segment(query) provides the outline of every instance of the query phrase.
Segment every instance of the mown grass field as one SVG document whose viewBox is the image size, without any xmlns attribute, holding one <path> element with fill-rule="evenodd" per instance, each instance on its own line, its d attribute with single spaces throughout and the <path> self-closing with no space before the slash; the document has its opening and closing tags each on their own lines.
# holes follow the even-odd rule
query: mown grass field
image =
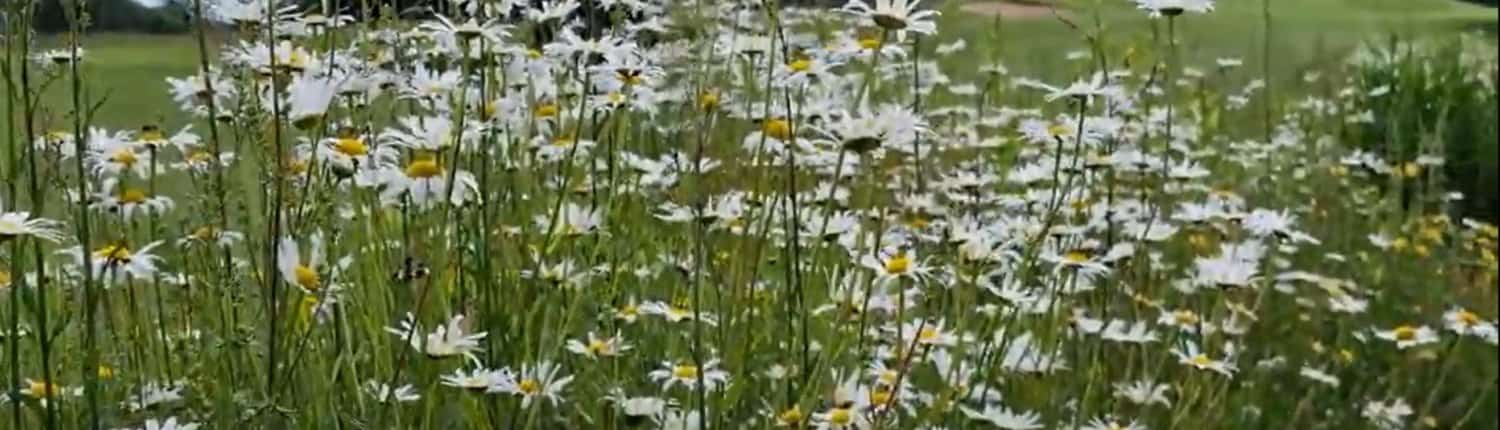
<svg viewBox="0 0 1500 430">
<path fill-rule="evenodd" d="M 1275 65 L 1272 72 L 1282 79 L 1293 80 L 1303 72 L 1337 66 L 1358 43 L 1393 37 L 1423 37 L 1494 28 L 1497 18 L 1494 9 L 1448 0 L 1283 0 L 1273 2 Z M 142 118 L 158 119 L 170 129 L 184 121 L 180 113 L 170 102 L 162 76 L 185 76 L 195 69 L 199 53 L 193 37 L 109 33 L 88 35 L 87 88 L 99 97 L 108 97 L 108 103 L 97 113 L 96 123 L 108 127 L 138 127 Z M 1034 75 L 1074 72 L 1085 66 L 1065 58 L 1067 53 L 1079 49 L 1082 35 L 1055 19 L 998 20 L 969 14 L 957 9 L 965 1 L 949 1 L 937 7 L 944 12 L 943 27 L 988 43 L 973 48 L 988 61 L 997 59 L 1019 74 Z M 1216 14 L 1181 25 L 1183 64 L 1206 64 L 1217 58 L 1244 58 L 1247 72 L 1256 70 L 1261 60 L 1261 13 L 1259 2 L 1239 1 L 1219 5 Z M 1077 25 L 1089 27 L 1095 16 L 1108 22 L 1103 36 L 1114 49 L 1150 49 L 1148 40 L 1135 33 L 1121 38 L 1107 35 L 1146 25 L 1148 21 L 1124 1 L 1067 0 L 1056 2 L 1063 14 Z M 65 85 L 57 84 L 47 94 L 47 106 L 64 106 L 69 98 Z M 44 36 L 38 46 L 48 48 L 61 47 L 61 39 Z M 947 60 L 954 62 L 975 61 L 972 56 Z M 217 54 L 218 40 L 210 40 L 210 49 Z M 62 113 L 53 111 L 49 117 L 58 118 Z"/>
</svg>

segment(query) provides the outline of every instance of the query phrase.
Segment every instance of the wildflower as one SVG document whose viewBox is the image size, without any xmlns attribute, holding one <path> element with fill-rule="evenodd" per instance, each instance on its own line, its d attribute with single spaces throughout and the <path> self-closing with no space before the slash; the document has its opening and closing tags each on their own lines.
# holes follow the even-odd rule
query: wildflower
<svg viewBox="0 0 1500 430">
<path fill-rule="evenodd" d="M 1496 325 L 1492 322 L 1482 319 L 1475 313 L 1463 308 L 1453 308 L 1443 314 L 1447 329 L 1457 334 L 1474 336 L 1486 339 L 1492 339 L 1496 337 Z"/>
<path fill-rule="evenodd" d="M 421 399 L 421 395 L 416 393 L 412 385 L 408 384 L 394 388 L 384 383 L 374 380 L 368 380 L 364 385 L 364 391 L 378 402 L 383 403 L 392 403 L 390 402 L 402 403 L 413 402 Z"/>
<path fill-rule="evenodd" d="M 897 149 L 905 149 L 919 134 L 928 132 L 924 119 L 903 107 L 892 105 L 886 105 L 873 112 L 863 109 L 856 112 L 837 115 L 837 119 L 824 126 L 813 128 L 826 138 L 836 143 L 841 149 L 857 153 L 864 153 L 882 147 Z"/>
<path fill-rule="evenodd" d="M 581 5 L 577 0 L 544 0 L 539 2 L 535 2 L 532 7 L 526 10 L 526 18 L 531 21 L 537 23 L 542 23 L 552 20 L 560 20 L 566 17 Z"/>
<path fill-rule="evenodd" d="M 1178 357 L 1179 363 L 1193 367 L 1202 370 L 1207 370 L 1219 373 L 1225 376 L 1232 377 L 1236 369 L 1234 365 L 1226 361 L 1216 360 L 1211 358 L 1205 353 L 1201 351 L 1196 343 L 1186 341 L 1184 349 L 1173 348 L 1171 352 Z"/>
<path fill-rule="evenodd" d="M 590 332 L 587 336 L 587 341 L 585 342 L 574 339 L 570 339 L 565 346 L 566 350 L 588 357 L 592 359 L 602 357 L 613 357 L 624 351 L 630 350 L 632 346 L 625 342 L 618 332 L 615 336 L 604 338 L 597 338 L 594 332 Z"/>
<path fill-rule="evenodd" d="M 915 250 L 893 249 L 883 251 L 875 255 L 866 255 L 861 258 L 860 264 L 876 273 L 876 280 L 883 283 L 899 279 L 921 280 L 927 276 L 929 271 L 917 257 Z"/>
<path fill-rule="evenodd" d="M 1040 258 L 1044 261 L 1054 264 L 1056 271 L 1061 272 L 1066 271 L 1077 274 L 1085 278 L 1091 278 L 1095 276 L 1109 273 L 1111 269 L 1103 263 L 1102 259 L 1095 255 L 1091 250 L 1082 248 L 1069 249 L 1064 252 L 1059 253 L 1060 248 L 1053 247 L 1044 251 Z"/>
<path fill-rule="evenodd" d="M 1132 421 L 1125 421 L 1124 424 L 1117 420 L 1111 417 L 1095 417 L 1079 430 L 1148 430 L 1145 426 Z"/>
<path fill-rule="evenodd" d="M 129 278 L 148 279 L 157 273 L 158 269 L 156 265 L 162 258 L 150 252 L 162 243 L 157 241 L 132 251 L 126 243 L 120 242 L 105 245 L 87 254 L 81 247 L 75 247 L 59 252 L 74 256 L 75 264 L 82 266 L 87 262 L 95 279 L 104 279 L 111 282 L 121 282 Z"/>
<path fill-rule="evenodd" d="M 1181 15 L 1185 12 L 1202 13 L 1211 12 L 1214 8 L 1213 0 L 1135 0 L 1139 9 L 1147 11 L 1152 18 L 1164 16 L 1173 17 Z"/>
<path fill-rule="evenodd" d="M 374 185 L 379 176 L 372 175 L 358 175 L 362 172 L 374 172 L 395 162 L 396 151 L 389 146 L 373 147 L 353 129 L 345 128 L 340 130 L 336 136 L 325 139 L 317 146 L 316 154 L 319 159 L 325 161 L 334 171 L 342 177 L 354 176 L 358 180 L 357 184 L 363 186 Z"/>
<path fill-rule="evenodd" d="M 484 392 L 493 387 L 514 384 L 512 373 L 506 369 L 493 370 L 482 367 L 477 367 L 468 371 L 457 369 L 451 374 L 441 376 L 440 381 L 443 385 L 478 392 Z"/>
<path fill-rule="evenodd" d="M 172 200 L 168 197 L 156 195 L 150 195 L 147 191 L 137 188 L 125 186 L 120 186 L 118 180 L 111 178 L 105 180 L 96 198 L 96 202 L 92 203 L 89 207 L 101 209 L 121 216 L 123 220 L 130 220 L 138 214 L 155 215 L 161 215 L 175 206 Z"/>
<path fill-rule="evenodd" d="M 1148 380 L 1139 380 L 1129 382 L 1115 383 L 1114 397 L 1123 398 L 1137 405 L 1153 405 L 1170 406 L 1171 402 L 1166 394 L 1173 388 L 1169 385 L 1158 384 Z"/>
<path fill-rule="evenodd" d="M 1376 401 L 1367 402 L 1361 412 L 1361 416 L 1367 419 L 1378 428 L 1384 430 L 1396 430 L 1406 428 L 1406 419 L 1414 413 L 1413 408 L 1403 399 L 1397 398 L 1386 402 Z"/>
<path fill-rule="evenodd" d="M 304 130 L 311 130 L 318 122 L 323 120 L 325 115 L 334 96 L 338 93 L 341 82 L 325 76 L 299 75 L 286 87 L 290 95 L 287 101 L 287 116 L 293 125 Z"/>
<path fill-rule="evenodd" d="M 1311 380 L 1327 385 L 1333 388 L 1339 387 L 1340 381 L 1337 377 L 1322 370 L 1322 369 L 1304 366 L 1299 371 L 1299 375 Z"/>
<path fill-rule="evenodd" d="M 427 208 L 438 202 L 445 202 L 458 207 L 478 198 L 478 184 L 473 174 L 463 170 L 449 172 L 440 162 L 437 156 L 430 154 L 419 154 L 403 168 L 393 166 L 387 167 L 381 175 L 385 188 L 381 193 L 381 199 L 388 204 L 407 202 L 420 208 Z"/>
<path fill-rule="evenodd" d="M 705 390 L 711 391 L 729 381 L 729 373 L 716 368 L 719 360 L 710 360 L 700 365 L 687 361 L 674 362 L 666 361 L 662 362 L 662 368 L 649 372 L 648 377 L 653 381 L 662 383 L 662 389 L 667 390 L 676 385 L 681 385 L 688 389 L 695 389 L 701 381 Z"/>
<path fill-rule="evenodd" d="M 801 428 L 807 419 L 806 415 L 802 410 L 799 405 L 793 405 L 792 407 L 781 411 L 775 414 L 775 425 L 778 427 L 784 427 Z"/>
<path fill-rule="evenodd" d="M 1196 285 L 1209 286 L 1216 286 L 1224 289 L 1249 287 L 1259 279 L 1255 261 L 1248 261 L 1230 256 L 1221 256 L 1213 258 L 1199 258 L 1194 260 L 1196 271 L 1193 281 Z"/>
<path fill-rule="evenodd" d="M 175 417 L 170 417 L 163 421 L 155 419 L 147 419 L 140 430 L 197 430 L 201 424 L 185 421 L 180 421 Z"/>
<path fill-rule="evenodd" d="M 620 406 L 622 412 L 626 418 L 627 424 L 636 424 L 647 419 L 654 419 L 666 412 L 669 401 L 656 397 L 633 397 L 621 399 L 616 397 L 625 397 L 621 394 L 612 399 Z"/>
<path fill-rule="evenodd" d="M 972 409 L 966 406 L 961 406 L 960 409 L 968 419 L 985 422 L 993 427 L 1010 430 L 1022 430 L 1039 429 L 1044 427 L 1040 422 L 1040 416 L 1034 412 L 1014 410 L 998 405 L 986 405 L 983 410 Z"/>
<path fill-rule="evenodd" d="M 86 52 L 83 48 L 77 48 L 75 53 L 75 49 L 53 49 L 34 54 L 32 58 L 44 67 L 63 66 L 83 60 Z"/>
<path fill-rule="evenodd" d="M 242 26 L 260 25 L 267 17 L 267 9 L 275 8 L 273 17 L 277 19 L 288 15 L 296 10 L 296 5 L 288 3 L 284 6 L 278 6 L 279 1 L 271 0 L 256 0 L 252 1 L 230 0 L 218 0 L 204 5 L 209 11 L 207 17 L 220 22 Z"/>
<path fill-rule="evenodd" d="M 82 394 L 82 388 L 78 387 L 67 387 L 52 383 L 46 380 L 35 380 L 28 378 L 23 378 L 24 383 L 16 393 L 35 399 L 42 402 L 59 400 L 64 396 L 75 397 Z"/>
<path fill-rule="evenodd" d="M 325 281 L 319 271 L 323 267 L 324 253 L 323 235 L 320 231 L 309 235 L 309 253 L 307 259 L 303 259 L 298 247 L 297 242 L 290 237 L 283 237 L 277 246 L 277 267 L 284 281 L 310 294 L 316 293 L 325 285 Z"/>
<path fill-rule="evenodd" d="M 62 223 L 57 221 L 44 218 L 32 218 L 29 212 L 5 212 L 3 205 L 0 205 L 0 244 L 14 239 L 27 236 L 55 243 L 62 242 L 65 236 L 61 230 Z"/>
<path fill-rule="evenodd" d="M 822 412 L 814 413 L 811 418 L 815 428 L 821 430 L 831 430 L 862 429 L 870 427 L 871 423 L 870 417 L 862 411 L 855 409 L 853 405 L 837 404 Z"/>
<path fill-rule="evenodd" d="M 640 308 L 635 299 L 632 297 L 625 303 L 614 311 L 614 318 L 628 324 L 632 324 L 638 319 L 640 312 Z"/>
<path fill-rule="evenodd" d="M 930 323 L 923 321 L 916 321 L 903 323 L 902 331 L 907 338 L 900 340 L 903 345 L 911 344 L 913 340 L 919 345 L 932 345 L 950 347 L 956 345 L 963 337 L 943 330 L 944 321 L 940 320 L 934 323 Z"/>
<path fill-rule="evenodd" d="M 533 403 L 535 399 L 542 398 L 555 405 L 561 401 L 561 391 L 573 380 L 573 376 L 559 376 L 559 368 L 554 362 L 542 361 L 532 365 L 524 365 L 514 378 L 501 379 L 498 383 L 489 387 L 486 392 L 493 393 L 507 393 L 522 397 L 521 405 L 524 409 Z"/>
<path fill-rule="evenodd" d="M 591 209 L 571 202 L 569 202 L 561 206 L 556 216 L 559 222 L 553 225 L 553 217 L 543 214 L 537 215 L 534 219 L 538 227 L 546 231 L 569 237 L 575 237 L 595 233 L 599 229 L 602 218 L 600 211 L 596 208 Z"/>
<path fill-rule="evenodd" d="M 1399 349 L 1404 349 L 1414 346 L 1418 346 L 1437 342 L 1439 339 L 1438 334 L 1432 328 L 1425 326 L 1400 325 L 1390 330 L 1380 331 L 1375 332 L 1376 337 L 1382 339 L 1395 342 Z"/>
<path fill-rule="evenodd" d="M 87 151 L 85 160 L 93 174 L 112 179 L 122 173 L 130 173 L 139 178 L 145 178 L 150 175 L 155 153 L 150 151 L 141 151 L 141 147 L 125 132 L 111 134 L 101 129 L 92 129 L 88 136 Z"/>
<path fill-rule="evenodd" d="M 1018 79 L 1016 83 L 1018 86 L 1029 87 L 1043 90 L 1047 92 L 1045 100 L 1050 102 L 1062 99 L 1081 101 L 1087 103 L 1091 103 L 1095 97 L 1116 95 L 1119 89 L 1106 83 L 1104 74 L 1095 72 L 1089 80 L 1078 80 L 1065 87 L 1056 87 L 1038 81 L 1027 79 Z"/>
<path fill-rule="evenodd" d="M 490 20 L 482 23 L 472 18 L 456 24 L 442 14 L 434 14 L 435 20 L 424 22 L 418 26 L 419 30 L 425 31 L 442 37 L 451 38 L 471 43 L 476 39 L 482 38 L 491 43 L 499 43 L 503 34 L 507 27 L 494 20 Z M 476 1 L 471 3 L 481 3 Z"/>
<path fill-rule="evenodd" d="M 898 41 L 905 41 L 907 31 L 930 36 L 936 32 L 936 25 L 935 18 L 940 14 L 936 11 L 918 9 L 918 4 L 922 0 L 871 0 L 873 5 L 865 3 L 868 0 L 849 0 L 842 9 L 869 20 L 879 27 L 887 31 L 894 31 Z"/>
<path fill-rule="evenodd" d="M 132 394 L 123 404 L 126 410 L 137 411 L 160 404 L 176 402 L 183 399 L 181 392 L 185 387 L 180 384 L 168 384 L 146 383 Z"/>
<path fill-rule="evenodd" d="M 400 337 L 404 340 L 408 339 L 412 348 L 425 354 L 431 358 L 437 359 L 456 356 L 462 356 L 477 364 L 479 359 L 473 353 L 483 351 L 479 346 L 478 342 L 488 336 L 486 332 L 470 333 L 463 325 L 465 317 L 461 314 L 457 314 L 448 319 L 446 325 L 436 327 L 433 332 L 425 336 L 420 335 L 421 327 L 413 322 L 413 315 L 409 313 L 397 328 L 386 327 L 386 331 Z"/>
</svg>

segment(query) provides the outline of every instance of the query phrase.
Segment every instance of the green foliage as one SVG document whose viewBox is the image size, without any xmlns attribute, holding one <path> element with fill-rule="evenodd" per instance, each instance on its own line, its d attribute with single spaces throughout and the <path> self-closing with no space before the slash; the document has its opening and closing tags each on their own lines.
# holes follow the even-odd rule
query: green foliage
<svg viewBox="0 0 1500 430">
<path fill-rule="evenodd" d="M 172 3 L 156 8 L 149 8 L 129 0 L 88 0 L 85 6 L 85 20 L 87 31 L 123 31 L 159 34 L 186 32 L 189 28 L 189 17 L 187 9 L 179 3 Z M 46 33 L 66 32 L 69 27 L 68 8 L 72 7 L 72 1 L 54 0 L 44 0 L 38 5 L 35 27 L 38 31 Z"/>
<path fill-rule="evenodd" d="M 1497 148 L 1500 144 L 1500 134 L 1497 129 L 1496 71 L 1492 44 L 1470 37 L 1441 39 L 1429 47 L 1392 38 L 1390 43 L 1361 51 L 1355 62 L 1357 84 L 1364 91 L 1356 96 L 1356 106 L 1373 114 L 1373 121 L 1360 127 L 1357 144 L 1394 162 L 1412 161 L 1419 155 L 1442 154 L 1446 159 L 1443 175 L 1448 189 L 1462 192 L 1465 196 L 1456 209 L 1459 215 L 1497 219 L 1500 215 L 1493 188 L 1497 180 Z M 1392 89 L 1400 89 L 1389 94 L 1379 94 Z"/>
</svg>

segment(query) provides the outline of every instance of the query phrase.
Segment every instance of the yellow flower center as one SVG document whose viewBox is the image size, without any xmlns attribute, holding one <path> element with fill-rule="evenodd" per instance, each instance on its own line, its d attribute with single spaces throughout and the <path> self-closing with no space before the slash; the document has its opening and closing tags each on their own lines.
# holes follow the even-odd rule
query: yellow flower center
<svg viewBox="0 0 1500 430">
<path fill-rule="evenodd" d="M 720 95 L 714 91 L 706 91 L 700 94 L 698 99 L 699 107 L 704 110 L 710 110 L 716 108 L 719 104 L 721 100 Z"/>
<path fill-rule="evenodd" d="M 892 392 L 885 388 L 878 388 L 870 392 L 870 401 L 873 405 L 880 406 L 888 405 L 892 397 Z"/>
<path fill-rule="evenodd" d="M 148 144 L 159 144 L 165 142 L 165 136 L 158 130 L 153 129 L 141 132 L 138 140 Z"/>
<path fill-rule="evenodd" d="M 132 254 L 128 247 L 121 245 L 108 245 L 95 251 L 93 256 L 97 259 L 101 259 L 113 261 L 130 261 Z"/>
<path fill-rule="evenodd" d="M 559 112 L 559 106 L 553 103 L 538 104 L 534 109 L 534 115 L 539 118 L 549 118 L 557 116 Z"/>
<path fill-rule="evenodd" d="M 1070 127 L 1064 124 L 1058 123 L 1057 124 L 1053 124 L 1048 127 L 1048 133 L 1055 137 L 1056 136 L 1062 136 L 1067 134 L 1071 129 Z"/>
<path fill-rule="evenodd" d="M 0 288 L 5 288 L 11 285 L 12 281 L 12 276 L 9 271 L 0 270 Z"/>
<path fill-rule="evenodd" d="M 675 378 L 682 379 L 696 379 L 699 374 L 698 366 L 686 364 L 679 364 L 673 368 L 672 373 Z"/>
<path fill-rule="evenodd" d="M 540 50 L 534 49 L 528 49 L 526 53 L 528 58 L 535 60 L 541 58 L 543 54 Z"/>
<path fill-rule="evenodd" d="M 197 164 L 207 163 L 213 160 L 213 154 L 207 151 L 199 150 L 194 150 L 187 157 L 189 162 Z"/>
<path fill-rule="evenodd" d="M 640 71 L 634 70 L 618 70 L 616 73 L 617 79 L 627 86 L 639 85 L 643 83 L 643 79 Z"/>
<path fill-rule="evenodd" d="M 932 342 L 938 339 L 940 332 L 934 328 L 930 327 L 924 327 L 919 331 L 918 336 L 918 340 L 925 343 Z"/>
<path fill-rule="evenodd" d="M 762 126 L 762 131 L 766 136 L 780 140 L 788 140 L 792 135 L 791 125 L 788 121 L 781 119 L 771 119 L 764 122 Z"/>
<path fill-rule="evenodd" d="M 1072 264 L 1081 264 L 1087 262 L 1090 256 L 1088 252 L 1081 250 L 1070 250 L 1064 256 L 1064 262 Z"/>
<path fill-rule="evenodd" d="M 908 272 L 912 263 L 909 257 L 903 252 L 899 252 L 884 263 L 884 269 L 887 274 L 898 275 Z"/>
<path fill-rule="evenodd" d="M 337 138 L 334 143 L 334 150 L 344 155 L 352 157 L 366 155 L 368 152 L 368 148 L 362 138 L 354 137 Z"/>
<path fill-rule="evenodd" d="M 780 413 L 777 418 L 779 423 L 783 425 L 793 425 L 801 423 L 805 417 L 799 406 L 795 406 Z"/>
<path fill-rule="evenodd" d="M 1213 361 L 1205 355 L 1201 354 L 1192 357 L 1190 361 L 1193 365 L 1201 367 L 1206 367 L 1212 364 Z"/>
<path fill-rule="evenodd" d="M 147 196 L 144 191 L 132 188 L 129 188 L 122 191 L 118 197 L 119 203 L 132 204 L 139 204 L 144 202 L 147 200 Z"/>
<path fill-rule="evenodd" d="M 622 317 L 634 317 L 638 315 L 639 311 L 638 306 L 634 304 L 627 304 L 621 308 L 618 312 Z"/>
<path fill-rule="evenodd" d="M 899 376 L 899 373 L 893 370 L 883 370 L 878 377 L 879 382 L 886 384 L 894 384 Z"/>
<path fill-rule="evenodd" d="M 1393 329 L 1394 338 L 1399 341 L 1409 341 L 1414 340 L 1417 336 L 1417 329 L 1411 326 L 1403 325 Z"/>
<path fill-rule="evenodd" d="M 1408 162 L 1401 166 L 1401 172 L 1403 176 L 1409 178 L 1413 178 L 1421 175 L 1422 171 L 1422 167 L 1415 163 Z"/>
<path fill-rule="evenodd" d="M 853 413 L 847 408 L 835 408 L 829 412 L 828 417 L 829 422 L 839 426 L 845 426 L 849 424 L 853 421 Z"/>
<path fill-rule="evenodd" d="M 609 350 L 608 344 L 601 340 L 595 339 L 590 341 L 586 348 L 591 355 L 600 355 L 607 354 Z"/>
<path fill-rule="evenodd" d="M 202 241 L 208 241 L 217 238 L 219 234 L 218 230 L 212 226 L 201 226 L 192 233 L 192 238 Z"/>
<path fill-rule="evenodd" d="M 493 119 L 498 113 L 498 104 L 493 101 L 485 103 L 482 107 L 481 110 L 482 119 L 486 120 Z"/>
<path fill-rule="evenodd" d="M 1195 325 L 1199 323 L 1200 319 L 1194 312 L 1186 310 L 1173 311 L 1173 317 L 1175 322 L 1180 325 Z"/>
<path fill-rule="evenodd" d="M 97 373 L 98 377 L 102 379 L 109 379 L 113 378 L 116 372 L 113 368 L 105 364 L 101 364 L 98 366 Z"/>
<path fill-rule="evenodd" d="M 109 159 L 110 161 L 121 165 L 127 168 L 131 167 L 138 161 L 138 157 L 135 152 L 129 149 L 120 149 L 112 153 Z"/>
<path fill-rule="evenodd" d="M 1467 327 L 1472 327 L 1477 325 L 1480 323 L 1480 319 L 1475 313 L 1465 310 L 1460 310 L 1454 318 Z"/>
<path fill-rule="evenodd" d="M 809 59 L 797 59 L 787 64 L 789 69 L 796 73 L 803 73 L 809 71 L 814 63 Z"/>
<path fill-rule="evenodd" d="M 434 159 L 427 158 L 413 161 L 406 167 L 405 172 L 406 176 L 413 178 L 431 178 L 437 176 L 442 173 L 442 169 Z"/>
<path fill-rule="evenodd" d="M 533 378 L 524 378 L 518 383 L 517 388 L 519 391 L 525 395 L 535 395 L 541 391 L 541 385 L 539 381 Z"/>
<path fill-rule="evenodd" d="M 293 270 L 294 280 L 297 285 L 310 290 L 319 288 L 320 283 L 320 275 L 313 269 L 307 266 L 298 264 Z"/>
<path fill-rule="evenodd" d="M 59 386 L 43 381 L 31 381 L 29 385 L 29 391 L 31 396 L 38 399 L 55 397 L 61 390 Z"/>
<path fill-rule="evenodd" d="M 298 50 L 294 50 L 290 52 L 286 66 L 294 70 L 300 70 L 306 68 L 307 59 L 305 54 Z"/>
<path fill-rule="evenodd" d="M 858 41 L 861 48 L 867 50 L 874 50 L 880 47 L 882 43 L 879 39 L 875 38 L 863 38 Z"/>
</svg>

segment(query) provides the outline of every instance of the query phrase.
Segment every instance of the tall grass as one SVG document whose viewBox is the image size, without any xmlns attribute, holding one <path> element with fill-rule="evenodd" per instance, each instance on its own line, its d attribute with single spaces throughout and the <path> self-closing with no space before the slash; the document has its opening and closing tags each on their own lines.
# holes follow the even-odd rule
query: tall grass
<svg viewBox="0 0 1500 430">
<path fill-rule="evenodd" d="M 1464 45 L 1392 44 L 1349 58 L 1345 49 L 1290 48 L 1310 17 L 1282 17 L 1283 3 L 1226 4 L 1216 13 L 1146 13 L 1116 4 L 1082 2 L 1051 20 L 1027 23 L 948 16 L 931 22 L 890 12 L 783 8 L 773 3 L 670 2 L 670 8 L 578 21 L 576 38 L 561 33 L 566 19 L 445 4 L 442 20 L 348 22 L 310 11 L 195 1 L 196 35 L 168 46 L 172 95 L 138 108 L 99 88 L 126 59 L 87 53 L 86 20 L 75 20 L 62 52 L 43 53 L 23 24 L 5 39 L 8 119 L 1 234 L 6 428 L 839 428 L 1491 428 L 1495 427 L 1497 227 L 1451 212 L 1443 196 L 1473 185 L 1459 174 L 1494 137 L 1494 59 Z M 1214 25 L 1232 23 L 1262 37 L 1215 34 Z M 229 21 L 237 30 L 216 41 L 208 20 Z M 1017 35 L 1037 28 L 1056 33 L 1033 46 Z M 24 22 L 35 5 L 22 2 L 6 10 Z M 671 17 L 670 27 L 637 27 L 648 17 Z"/>
</svg>

